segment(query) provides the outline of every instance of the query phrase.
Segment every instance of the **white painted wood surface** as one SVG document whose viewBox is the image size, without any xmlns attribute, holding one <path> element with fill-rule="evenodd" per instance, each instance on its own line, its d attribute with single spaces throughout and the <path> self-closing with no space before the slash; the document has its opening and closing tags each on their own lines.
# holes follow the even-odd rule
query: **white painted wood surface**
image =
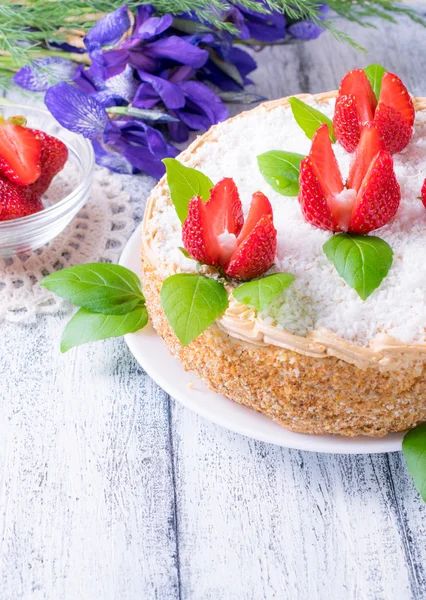
<svg viewBox="0 0 426 600">
<path fill-rule="evenodd" d="M 398 600 L 426 598 L 426 508 L 415 491 L 400 454 L 368 456 L 330 456 L 292 451 L 263 444 L 222 430 L 176 404 L 146 376 L 129 353 L 122 339 L 105 341 L 60 355 L 57 344 L 68 315 L 40 318 L 34 326 L 2 325 L 0 336 L 0 600 L 177 600 L 300 600 Z M 377 30 L 346 26 L 371 52 L 365 56 L 325 35 L 310 44 L 271 48 L 258 56 L 261 67 L 254 77 L 260 93 L 273 98 L 292 93 L 333 89 L 347 69 L 377 61 L 400 74 L 413 93 L 426 96 L 426 30 L 403 19 L 400 26 L 379 22 Z M 136 218 L 140 219 L 143 203 L 137 193 L 137 181 L 122 179 L 134 192 Z"/>
</svg>

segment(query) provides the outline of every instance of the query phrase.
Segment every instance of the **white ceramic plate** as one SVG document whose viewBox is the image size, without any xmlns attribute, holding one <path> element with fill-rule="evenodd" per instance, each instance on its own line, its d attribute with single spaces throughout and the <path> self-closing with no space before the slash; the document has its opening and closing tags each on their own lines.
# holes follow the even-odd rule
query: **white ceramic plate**
<svg viewBox="0 0 426 600">
<path fill-rule="evenodd" d="M 163 341 L 156 333 L 152 326 L 149 325 L 139 332 L 126 335 L 125 339 L 131 352 L 148 375 L 172 397 L 188 408 L 209 420 L 234 432 L 265 442 L 296 449 L 329 453 L 356 454 L 390 452 L 401 450 L 403 434 L 393 434 L 380 438 L 359 437 L 351 438 L 329 435 L 311 435 L 294 433 L 281 427 L 263 415 L 236 403 L 222 395 L 210 391 L 195 373 L 185 371 L 179 361 L 171 355 Z M 120 259 L 120 264 L 140 275 L 140 248 L 141 226 L 139 226 L 127 244 Z"/>
</svg>

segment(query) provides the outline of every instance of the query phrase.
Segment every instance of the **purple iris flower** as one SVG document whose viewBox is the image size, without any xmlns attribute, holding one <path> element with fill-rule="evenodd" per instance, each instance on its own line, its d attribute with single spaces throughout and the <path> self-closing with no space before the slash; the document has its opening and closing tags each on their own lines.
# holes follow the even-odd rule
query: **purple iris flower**
<svg viewBox="0 0 426 600">
<path fill-rule="evenodd" d="M 90 139 L 95 139 L 101 136 L 105 128 L 108 121 L 108 115 L 101 103 L 92 96 L 80 89 L 65 82 L 63 82 L 51 87 L 46 93 L 45 98 L 45 103 L 51 113 L 62 126 L 72 131 L 80 134 Z"/>
<path fill-rule="evenodd" d="M 165 173 L 165 168 L 161 160 L 167 157 L 175 157 L 178 153 L 177 149 L 166 142 L 161 132 L 143 122 L 129 119 L 123 119 L 124 120 L 110 121 L 107 125 L 103 138 L 104 143 L 120 151 L 121 155 L 134 167 L 134 172 L 143 171 L 152 176 L 158 179 Z"/>
<path fill-rule="evenodd" d="M 104 80 L 105 73 L 102 68 L 92 64 L 88 70 L 81 66 L 77 70 L 73 79 L 79 88 L 92 95 L 105 107 L 117 105 L 124 105 L 131 102 L 138 88 L 140 82 L 134 77 L 133 69 L 127 64 L 123 71 Z"/>
<path fill-rule="evenodd" d="M 125 14 L 128 19 L 127 8 L 124 14 L 120 8 L 100 20 L 95 27 L 99 27 L 94 37 L 91 29 L 85 40 L 93 64 L 104 71 L 103 78 L 113 75 L 118 75 L 127 65 L 153 73 L 161 68 L 164 62 L 185 64 L 195 68 L 201 67 L 208 59 L 208 52 L 189 42 L 182 37 L 168 33 L 173 21 L 172 15 L 165 15 L 161 17 L 152 16 L 155 10 L 152 5 L 143 5 L 138 7 L 134 30 L 132 36 L 122 42 L 119 48 L 101 51 L 102 46 L 111 44 L 112 39 L 119 40 L 128 29 L 127 22 L 122 18 Z"/>
<path fill-rule="evenodd" d="M 320 34 L 324 31 L 324 27 L 307 19 L 296 22 L 289 26 L 288 30 L 291 35 L 298 39 L 306 41 L 311 40 L 318 38 Z M 318 15 L 321 20 L 324 20 L 329 8 L 327 4 L 321 4 L 319 7 Z"/>
<path fill-rule="evenodd" d="M 237 4 L 228 12 L 226 20 L 232 22 L 239 31 L 239 36 L 242 39 L 253 39 L 259 41 L 268 43 L 282 40 L 285 36 L 286 24 L 286 20 L 284 15 L 276 11 L 269 11 L 268 14 L 263 14 Z M 260 3 L 269 8 L 264 0 L 260 0 Z"/>
<path fill-rule="evenodd" d="M 164 173 L 164 166 L 161 162 L 162 158 L 176 156 L 177 150 L 171 145 L 166 142 L 161 132 L 141 121 L 135 121 L 126 117 L 115 120 L 110 120 L 104 107 L 95 97 L 76 87 L 66 83 L 60 83 L 47 90 L 45 102 L 50 111 L 60 124 L 72 131 L 79 133 L 92 140 L 98 162 L 120 172 L 128 172 L 131 164 L 133 172 L 143 171 L 155 177 L 161 177 Z M 118 151 L 125 160 L 120 159 L 114 154 Z"/>
<path fill-rule="evenodd" d="M 323 31 L 324 31 L 324 27 L 317 24 L 310 20 L 303 20 L 295 23 L 289 26 L 288 30 L 291 35 L 298 39 L 306 41 L 312 40 L 318 38 Z"/>
<path fill-rule="evenodd" d="M 228 118 L 229 113 L 225 105 L 213 91 L 201 82 L 190 80 L 195 73 L 190 67 L 184 66 L 169 74 L 163 73 L 157 76 L 141 71 L 137 71 L 142 81 L 133 101 L 133 105 L 139 108 L 149 109 L 162 102 L 171 114 L 179 119 L 181 123 L 170 123 L 168 126 L 171 139 L 176 142 L 186 141 L 190 130 L 203 130 L 218 122 Z"/>
<path fill-rule="evenodd" d="M 89 52 L 97 48 L 107 45 L 114 45 L 119 41 L 130 27 L 130 20 L 127 6 L 124 5 L 114 11 L 106 15 L 93 26 L 84 39 L 85 46 Z"/>
<path fill-rule="evenodd" d="M 14 75 L 13 79 L 16 84 L 27 90 L 37 92 L 45 91 L 53 85 L 62 81 L 68 81 L 72 80 L 77 67 L 75 63 L 68 59 L 60 57 L 48 57 L 35 60 L 30 64 L 22 68 Z"/>
</svg>

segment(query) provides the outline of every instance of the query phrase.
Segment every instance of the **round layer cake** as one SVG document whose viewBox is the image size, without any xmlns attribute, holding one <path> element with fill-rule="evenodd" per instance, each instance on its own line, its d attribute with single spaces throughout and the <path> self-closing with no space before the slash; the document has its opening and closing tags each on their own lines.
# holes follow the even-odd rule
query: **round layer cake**
<svg viewBox="0 0 426 600">
<path fill-rule="evenodd" d="M 295 274 L 294 284 L 262 313 L 236 301 L 229 286 L 229 307 L 217 321 L 187 346 L 183 347 L 173 332 L 161 307 L 160 292 L 162 283 L 171 273 L 196 273 L 196 263 L 182 254 L 182 227 L 171 200 L 166 178 L 160 181 L 149 198 L 143 225 L 142 255 L 144 292 L 152 323 L 171 351 L 187 369 L 195 371 L 211 389 L 264 414 L 290 430 L 303 433 L 379 436 L 413 427 L 426 419 L 426 211 L 418 197 L 426 174 L 426 99 L 413 99 L 416 112 L 413 137 L 405 150 L 393 156 L 395 172 L 401 188 L 401 204 L 395 217 L 380 230 L 380 237 L 390 244 L 395 255 L 391 271 L 375 292 L 364 301 L 343 281 L 324 255 L 322 247 L 332 234 L 306 223 L 296 197 L 284 197 L 273 190 L 263 178 L 257 165 L 257 155 L 270 150 L 282 150 L 308 155 L 312 143 L 296 123 L 286 98 L 266 103 L 216 126 L 193 143 L 178 159 L 184 165 L 199 169 L 217 183 L 222 177 L 232 177 L 237 185 L 246 215 L 254 191 L 261 190 L 271 201 L 277 233 L 277 255 L 271 270 Z M 336 92 L 297 97 L 332 118 Z M 351 157 L 338 143 L 333 146 L 343 177 L 348 173 Z"/>
</svg>

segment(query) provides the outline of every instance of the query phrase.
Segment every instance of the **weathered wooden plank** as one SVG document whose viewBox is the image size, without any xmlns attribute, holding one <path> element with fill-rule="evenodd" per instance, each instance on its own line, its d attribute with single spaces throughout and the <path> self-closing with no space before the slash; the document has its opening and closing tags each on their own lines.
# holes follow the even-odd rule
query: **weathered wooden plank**
<svg viewBox="0 0 426 600">
<path fill-rule="evenodd" d="M 167 408 L 168 398 L 144 373 L 130 355 L 123 341 L 109 341 L 59 355 L 58 342 L 65 319 L 52 317 L 38 320 L 37 326 L 29 328 L 11 324 L 2 326 L 0 370 L 0 462 L 1 466 L 0 489 L 0 597 L 5 600 L 42 598 L 60 600 L 80 599 L 131 600 L 142 598 L 175 599 L 178 593 L 172 464 L 170 460 L 170 435 Z"/>
<path fill-rule="evenodd" d="M 370 600 L 411 597 L 410 592 L 422 590 L 419 585 L 412 586 L 410 569 L 407 564 L 399 509 L 392 499 L 388 481 L 389 469 L 386 455 L 350 457 L 291 451 L 256 442 L 213 426 L 178 406 L 173 407 L 176 427 L 178 522 L 182 598 L 189 599 L 237 598 L 243 600 L 266 598 L 317 598 Z"/>
</svg>

